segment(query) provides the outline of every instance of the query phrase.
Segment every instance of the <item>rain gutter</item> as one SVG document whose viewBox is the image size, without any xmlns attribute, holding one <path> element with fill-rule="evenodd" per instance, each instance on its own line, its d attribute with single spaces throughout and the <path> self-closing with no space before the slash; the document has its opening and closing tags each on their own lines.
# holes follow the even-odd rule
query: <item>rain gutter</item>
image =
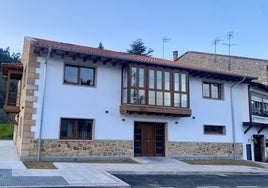
<svg viewBox="0 0 268 188">
<path fill-rule="evenodd" d="M 41 105 L 41 111 L 40 124 L 38 145 L 37 158 L 37 159 L 35 160 L 40 161 L 41 151 L 41 142 L 42 136 L 43 124 L 44 108 L 45 94 L 46 82 L 47 66 L 48 59 L 50 58 L 52 48 L 50 47 L 49 47 L 47 56 L 46 57 L 43 70 L 43 78 L 41 94 L 41 100 L 42 98 Z"/>
<path fill-rule="evenodd" d="M 231 111 L 232 127 L 232 131 L 233 147 L 233 159 L 235 160 L 237 159 L 236 150 L 237 152 L 236 139 L 235 124 L 235 114 L 234 109 L 233 94 L 233 88 L 238 86 L 246 80 L 246 78 L 245 76 L 242 80 L 232 85 L 230 90 L 231 102 Z"/>
</svg>

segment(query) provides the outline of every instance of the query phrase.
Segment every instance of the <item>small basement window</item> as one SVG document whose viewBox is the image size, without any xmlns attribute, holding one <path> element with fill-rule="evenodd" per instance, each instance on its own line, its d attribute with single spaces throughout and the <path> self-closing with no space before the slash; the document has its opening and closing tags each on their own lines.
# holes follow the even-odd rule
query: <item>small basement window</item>
<svg viewBox="0 0 268 188">
<path fill-rule="evenodd" d="M 225 135 L 226 133 L 226 126 L 209 125 L 204 125 L 204 134 L 208 134 L 219 135 Z"/>
</svg>

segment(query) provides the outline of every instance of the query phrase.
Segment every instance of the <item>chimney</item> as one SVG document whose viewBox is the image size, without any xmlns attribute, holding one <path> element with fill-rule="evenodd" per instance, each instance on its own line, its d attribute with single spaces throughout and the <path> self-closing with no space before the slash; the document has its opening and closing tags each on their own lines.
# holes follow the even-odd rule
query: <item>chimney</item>
<svg viewBox="0 0 268 188">
<path fill-rule="evenodd" d="M 178 58 L 178 51 L 173 51 L 173 61 L 176 61 Z"/>
</svg>

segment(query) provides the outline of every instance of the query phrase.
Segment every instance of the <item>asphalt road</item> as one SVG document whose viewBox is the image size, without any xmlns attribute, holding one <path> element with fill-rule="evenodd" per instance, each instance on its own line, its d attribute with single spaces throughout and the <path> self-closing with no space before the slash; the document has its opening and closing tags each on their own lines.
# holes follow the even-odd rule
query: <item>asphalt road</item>
<svg viewBox="0 0 268 188">
<path fill-rule="evenodd" d="M 203 175 L 198 175 L 115 175 L 115 176 L 129 184 L 133 187 L 149 187 L 147 188 L 154 187 L 166 187 L 173 188 L 171 187 L 188 188 L 253 188 L 262 187 L 268 188 L 268 175 L 228 175 L 224 174 L 212 175 Z"/>
</svg>

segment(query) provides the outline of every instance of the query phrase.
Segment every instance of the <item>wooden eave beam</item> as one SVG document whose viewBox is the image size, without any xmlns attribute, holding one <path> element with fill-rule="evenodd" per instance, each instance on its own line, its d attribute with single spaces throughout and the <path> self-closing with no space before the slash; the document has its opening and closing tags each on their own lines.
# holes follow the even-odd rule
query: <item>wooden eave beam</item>
<svg viewBox="0 0 268 188">
<path fill-rule="evenodd" d="M 258 130 L 258 134 L 266 128 L 264 127 L 262 127 Z"/>
<path fill-rule="evenodd" d="M 110 58 L 102 58 L 103 60 L 102 61 L 103 65 L 108 64 L 106 63 L 113 60 Z"/>
<path fill-rule="evenodd" d="M 244 134 L 245 134 L 254 126 L 250 125 L 245 129 L 247 130 L 244 130 Z"/>
<path fill-rule="evenodd" d="M 93 62 L 94 64 L 101 60 L 101 57 L 97 57 L 93 59 Z"/>
</svg>

